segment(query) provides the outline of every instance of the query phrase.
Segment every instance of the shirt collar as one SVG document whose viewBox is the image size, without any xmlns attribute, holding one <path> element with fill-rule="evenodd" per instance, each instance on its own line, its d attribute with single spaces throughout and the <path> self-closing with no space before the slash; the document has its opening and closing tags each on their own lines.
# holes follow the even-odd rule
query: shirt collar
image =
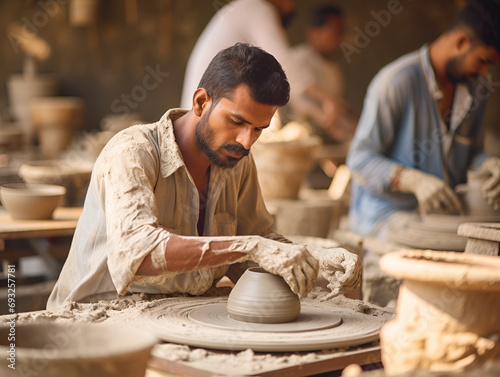
<svg viewBox="0 0 500 377">
<path fill-rule="evenodd" d="M 429 46 L 430 45 L 426 44 L 421 47 L 419 52 L 420 54 L 420 59 L 423 70 L 424 76 L 431 95 L 435 100 L 442 100 L 443 94 L 440 90 L 437 84 L 435 76 L 434 71 L 431 64 L 429 50 Z"/>
<path fill-rule="evenodd" d="M 163 178 L 168 177 L 181 167 L 185 166 L 181 152 L 176 142 L 173 127 L 173 121 L 186 114 L 188 110 L 176 108 L 167 111 L 162 117 L 159 122 L 160 128 L 159 126 L 158 134 L 160 150 L 160 171 Z"/>
<path fill-rule="evenodd" d="M 172 174 L 180 168 L 185 166 L 181 152 L 176 142 L 173 130 L 173 122 L 184 115 L 190 110 L 175 108 L 167 111 L 162 117 L 159 122 L 160 125 L 158 134 L 159 136 L 159 145 L 161 150 L 160 157 L 160 170 L 162 177 L 166 178 Z M 232 173 L 232 169 L 226 169 L 218 167 L 212 164 L 211 167 L 211 182 L 213 178 L 223 180 L 227 179 Z"/>
</svg>

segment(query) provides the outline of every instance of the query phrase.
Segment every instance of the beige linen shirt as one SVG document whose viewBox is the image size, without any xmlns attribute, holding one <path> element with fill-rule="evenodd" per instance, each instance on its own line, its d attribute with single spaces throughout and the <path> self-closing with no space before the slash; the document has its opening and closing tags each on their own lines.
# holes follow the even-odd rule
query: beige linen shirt
<svg viewBox="0 0 500 377">
<path fill-rule="evenodd" d="M 46 307 L 52 309 L 59 307 L 67 300 L 82 301 L 89 297 L 111 293 L 123 295 L 128 292 L 168 293 L 181 292 L 195 295 L 201 294 L 226 273 L 228 266 L 205 268 L 185 273 L 169 273 L 155 277 L 136 276 L 136 272 L 145 257 L 150 253 L 155 264 L 165 266 L 164 254 L 170 235 L 198 236 L 199 197 L 195 184 L 186 167 L 174 136 L 172 121 L 184 115 L 188 110 L 171 109 L 156 123 L 131 127 L 117 134 L 106 146 L 95 163 L 82 214 L 78 223 L 68 257 Z M 272 224 L 272 217 L 267 211 L 260 192 L 255 165 L 251 154 L 244 158 L 232 169 L 223 169 L 212 165 L 205 213 L 204 236 L 266 235 Z"/>
</svg>

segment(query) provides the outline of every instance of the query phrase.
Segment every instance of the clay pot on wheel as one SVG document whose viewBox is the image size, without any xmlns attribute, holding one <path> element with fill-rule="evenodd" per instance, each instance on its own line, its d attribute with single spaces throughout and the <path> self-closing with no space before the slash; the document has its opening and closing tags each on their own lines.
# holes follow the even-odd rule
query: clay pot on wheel
<svg viewBox="0 0 500 377">
<path fill-rule="evenodd" d="M 422 250 L 405 250 L 384 255 L 380 261 L 380 268 L 389 275 L 398 279 L 404 279 L 400 288 L 395 319 L 384 326 L 381 333 L 382 359 L 387 375 L 393 375 L 416 369 L 448 371 L 461 370 L 468 367 L 481 365 L 490 360 L 498 360 L 500 356 L 500 343 L 498 338 L 500 333 L 500 258 L 491 256 Z"/>
<path fill-rule="evenodd" d="M 298 296 L 292 292 L 289 286 L 281 276 L 275 275 L 268 272 L 261 268 L 249 268 L 240 278 L 228 297 L 227 311 L 232 318 L 241 321 L 257 323 L 279 323 L 290 322 L 296 319 L 300 313 L 300 301 Z"/>
<path fill-rule="evenodd" d="M 81 98 L 71 97 L 40 97 L 32 100 L 30 108 L 31 119 L 38 133 L 41 153 L 44 158 L 57 158 L 66 148 L 70 142 L 75 129 L 82 125 L 84 113 L 84 102 Z"/>
</svg>

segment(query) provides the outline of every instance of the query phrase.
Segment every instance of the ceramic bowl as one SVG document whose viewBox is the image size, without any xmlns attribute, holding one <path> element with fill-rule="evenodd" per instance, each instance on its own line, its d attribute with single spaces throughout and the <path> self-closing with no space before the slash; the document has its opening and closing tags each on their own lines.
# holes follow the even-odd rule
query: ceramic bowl
<svg viewBox="0 0 500 377">
<path fill-rule="evenodd" d="M 93 166 L 93 162 L 81 161 L 47 160 L 39 160 L 25 163 L 19 169 L 18 173 L 24 182 L 31 184 L 47 184 L 65 186 L 66 192 L 62 205 L 71 207 L 78 206 L 82 206 L 90 182 Z"/>
<path fill-rule="evenodd" d="M 289 286 L 281 276 L 275 275 L 268 272 L 261 268 L 249 268 L 240 278 L 231 292 L 228 298 L 227 310 L 232 319 L 248 322 L 259 323 L 281 323 L 290 322 L 296 319 L 300 313 L 300 301 L 298 296 L 292 292 Z"/>
<path fill-rule="evenodd" d="M 156 338 L 144 330 L 117 324 L 74 324 L 61 324 L 41 322 L 37 323 L 18 323 L 13 327 L 6 325 L 0 327 L 0 352 L 5 356 L 0 359 L 0 368 L 3 376 L 33 375 L 57 377 L 110 377 L 114 376 L 127 377 L 144 377 L 147 363 L 152 348 L 156 342 Z M 15 346 L 13 350 L 8 336 L 15 333 Z M 8 368 L 13 361 L 16 369 Z M 19 374 L 23 369 L 26 374 Z"/>
<path fill-rule="evenodd" d="M 0 197 L 2 204 L 14 219 L 23 219 L 44 220 L 51 219 L 54 211 L 61 203 L 67 190 L 62 186 L 52 185 L 15 183 L 0 185 Z"/>
</svg>

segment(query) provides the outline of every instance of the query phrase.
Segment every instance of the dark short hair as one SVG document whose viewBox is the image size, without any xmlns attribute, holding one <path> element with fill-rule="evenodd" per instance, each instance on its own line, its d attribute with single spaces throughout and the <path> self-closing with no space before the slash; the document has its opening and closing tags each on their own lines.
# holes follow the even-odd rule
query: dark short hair
<svg viewBox="0 0 500 377">
<path fill-rule="evenodd" d="M 473 0 L 468 3 L 456 17 L 451 29 L 466 28 L 473 34 L 471 36 L 472 40 L 477 39 L 487 45 L 492 46 L 498 51 L 500 52 L 500 2 L 496 0 Z"/>
<path fill-rule="evenodd" d="M 280 64 L 273 56 L 262 49 L 245 43 L 238 43 L 221 51 L 212 60 L 201 78 L 198 88 L 204 88 L 210 96 L 214 105 L 222 98 L 230 98 L 235 88 L 241 84 L 246 84 L 249 88 L 253 98 L 259 103 L 277 106 L 283 106 L 289 101 L 290 87 L 285 74 Z"/>
<path fill-rule="evenodd" d="M 328 18 L 332 16 L 339 17 L 343 17 L 343 12 L 339 7 L 332 5 L 326 5 L 316 9 L 311 15 L 308 25 L 311 27 L 319 27 L 323 26 L 328 22 Z"/>
</svg>

